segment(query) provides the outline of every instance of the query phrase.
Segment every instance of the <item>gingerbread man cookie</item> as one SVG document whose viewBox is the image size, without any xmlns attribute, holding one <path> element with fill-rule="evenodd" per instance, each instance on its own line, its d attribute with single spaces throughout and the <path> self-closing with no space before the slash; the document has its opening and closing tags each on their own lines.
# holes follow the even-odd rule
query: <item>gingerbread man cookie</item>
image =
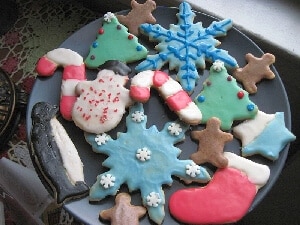
<svg viewBox="0 0 300 225">
<path fill-rule="evenodd" d="M 264 54 L 261 58 L 258 58 L 249 53 L 247 54 L 246 55 L 246 60 L 248 63 L 245 67 L 236 69 L 233 73 L 233 75 L 238 81 L 242 82 L 243 85 L 246 91 L 247 91 L 251 94 L 253 94 L 257 92 L 257 88 L 256 83 L 260 82 L 263 79 L 275 79 L 275 75 L 271 70 L 269 66 L 275 62 L 275 56 L 269 53 Z"/>
<path fill-rule="evenodd" d="M 125 193 L 121 193 L 116 196 L 115 202 L 115 206 L 111 208 L 106 210 L 102 210 L 100 213 L 100 217 L 105 220 L 109 220 L 111 221 L 111 225 L 138 225 L 139 223 L 139 219 L 145 215 L 146 213 L 146 208 L 145 208 L 141 206 L 136 206 L 131 204 L 131 197 L 129 194 Z"/>
<path fill-rule="evenodd" d="M 156 22 L 156 19 L 153 17 L 152 12 L 156 9 L 156 5 L 155 1 L 151 0 L 147 0 L 144 4 L 140 4 L 134 0 L 132 0 L 131 3 L 132 10 L 125 16 L 123 15 L 117 15 L 117 18 L 119 22 L 127 27 L 130 33 L 136 35 L 140 34 L 138 29 L 141 24 L 146 23 L 150 23 L 152 24 Z"/>
<path fill-rule="evenodd" d="M 220 130 L 220 125 L 221 123 L 219 119 L 213 116 L 207 123 L 206 129 L 199 131 L 191 131 L 191 137 L 199 141 L 198 152 L 191 154 L 191 158 L 195 163 L 200 164 L 207 162 L 211 163 L 215 166 L 219 168 L 223 168 L 227 166 L 228 162 L 225 156 L 224 158 L 223 151 L 225 143 L 230 141 L 234 138 L 230 133 L 224 132 Z"/>
</svg>

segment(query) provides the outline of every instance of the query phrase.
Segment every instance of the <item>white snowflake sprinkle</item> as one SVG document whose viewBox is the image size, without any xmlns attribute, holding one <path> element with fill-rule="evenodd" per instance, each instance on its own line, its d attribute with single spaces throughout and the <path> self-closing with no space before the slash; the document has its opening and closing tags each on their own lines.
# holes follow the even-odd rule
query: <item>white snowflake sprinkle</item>
<svg viewBox="0 0 300 225">
<path fill-rule="evenodd" d="M 222 69 L 223 67 L 224 69 L 224 62 L 220 61 L 221 60 L 216 60 L 213 64 L 213 70 L 218 71 L 216 72 L 220 72 Z"/>
<path fill-rule="evenodd" d="M 144 120 L 145 118 L 145 116 L 143 112 L 139 111 L 134 111 L 136 112 L 132 113 L 131 117 L 134 122 L 138 122 L 138 123 Z"/>
<path fill-rule="evenodd" d="M 109 12 L 107 12 L 104 16 L 104 20 L 107 22 L 111 22 L 112 19 L 116 17 L 115 16 L 113 13 Z"/>
<path fill-rule="evenodd" d="M 180 124 L 176 123 L 172 123 L 168 126 L 168 130 L 171 135 L 173 135 L 178 136 L 182 131 L 182 127 L 181 129 Z"/>
<path fill-rule="evenodd" d="M 200 174 L 200 166 L 199 166 L 193 162 L 190 164 L 186 165 L 186 174 L 192 177 L 195 177 Z"/>
<path fill-rule="evenodd" d="M 107 175 L 102 175 L 101 177 L 100 184 L 106 189 L 114 186 L 115 177 L 110 174 L 105 174 Z"/>
<path fill-rule="evenodd" d="M 110 138 L 110 136 L 105 133 L 100 134 L 96 135 L 95 140 L 95 141 L 99 146 L 105 144 Z"/>
<path fill-rule="evenodd" d="M 145 148 L 138 149 L 136 155 L 136 156 L 139 160 L 144 162 L 145 161 L 150 159 L 151 157 L 151 152 L 148 148 L 144 147 Z"/>
<path fill-rule="evenodd" d="M 147 197 L 147 205 L 150 206 L 154 207 L 158 207 L 158 206 L 161 202 L 162 201 L 159 195 L 159 193 L 153 192 L 151 192 Z"/>
</svg>

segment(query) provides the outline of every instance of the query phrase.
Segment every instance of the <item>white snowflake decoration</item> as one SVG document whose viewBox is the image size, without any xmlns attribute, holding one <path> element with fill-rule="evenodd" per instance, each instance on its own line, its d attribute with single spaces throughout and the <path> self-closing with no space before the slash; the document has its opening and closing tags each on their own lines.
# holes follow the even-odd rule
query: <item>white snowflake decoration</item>
<svg viewBox="0 0 300 225">
<path fill-rule="evenodd" d="M 154 207 L 158 207 L 158 206 L 161 202 L 162 201 L 159 195 L 159 193 L 153 192 L 151 192 L 147 197 L 147 205 L 150 206 Z"/>
<path fill-rule="evenodd" d="M 110 174 L 106 174 L 101 176 L 100 184 L 106 189 L 114 186 L 115 177 Z"/>
<path fill-rule="evenodd" d="M 222 69 L 223 67 L 224 69 L 224 62 L 220 61 L 221 60 L 216 60 L 213 64 L 213 70 L 218 71 L 216 72 L 220 72 Z"/>
<path fill-rule="evenodd" d="M 113 13 L 109 12 L 107 12 L 104 16 L 104 20 L 107 22 L 111 22 L 112 19 L 116 17 L 115 16 Z"/>
<path fill-rule="evenodd" d="M 104 144 L 109 140 L 110 136 L 105 133 L 101 134 L 96 135 L 95 140 L 95 141 L 99 146 Z"/>
<path fill-rule="evenodd" d="M 145 161 L 150 159 L 151 157 L 151 152 L 148 148 L 144 147 L 145 148 L 138 149 L 136 155 L 136 156 L 139 160 L 144 162 Z"/>
<path fill-rule="evenodd" d="M 193 162 L 190 164 L 186 165 L 186 174 L 192 177 L 195 177 L 200 174 L 200 166 L 199 166 Z"/>
<path fill-rule="evenodd" d="M 145 118 L 144 112 L 138 111 L 134 111 L 136 112 L 132 113 L 131 117 L 134 122 L 138 122 L 138 123 L 142 122 Z"/>
<path fill-rule="evenodd" d="M 178 136 L 182 131 L 182 127 L 181 129 L 180 124 L 176 123 L 172 123 L 168 126 L 168 130 L 171 135 L 173 135 Z"/>
</svg>

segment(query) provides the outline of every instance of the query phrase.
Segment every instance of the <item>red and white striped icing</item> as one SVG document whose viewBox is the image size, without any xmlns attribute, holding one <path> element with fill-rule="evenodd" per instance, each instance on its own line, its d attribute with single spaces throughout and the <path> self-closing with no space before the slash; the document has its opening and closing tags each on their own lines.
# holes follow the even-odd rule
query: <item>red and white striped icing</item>
<svg viewBox="0 0 300 225">
<path fill-rule="evenodd" d="M 180 119 L 187 123 L 195 125 L 201 123 L 202 115 L 199 109 L 192 100 L 188 94 L 184 91 L 179 83 L 173 79 L 167 74 L 161 71 L 154 71 L 148 70 L 139 73 L 132 78 L 130 89 L 130 95 L 133 100 L 140 102 L 146 102 L 150 97 L 150 88 L 153 87 L 157 89 L 171 110 L 178 114 Z"/>
</svg>

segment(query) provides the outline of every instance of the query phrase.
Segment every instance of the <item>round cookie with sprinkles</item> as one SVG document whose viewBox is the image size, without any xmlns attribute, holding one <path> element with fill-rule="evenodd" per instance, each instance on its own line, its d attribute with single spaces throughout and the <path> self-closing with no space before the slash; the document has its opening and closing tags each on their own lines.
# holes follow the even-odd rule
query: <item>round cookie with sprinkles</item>
<svg viewBox="0 0 300 225">
<path fill-rule="evenodd" d="M 116 17 L 113 13 L 108 12 L 104 17 L 103 25 L 98 31 L 97 38 L 91 45 L 89 53 L 85 60 L 85 63 L 88 68 L 96 68 L 103 64 L 109 60 L 118 60 L 127 63 L 136 61 L 144 58 L 148 55 L 148 50 L 142 45 L 138 43 L 138 40 L 136 36 L 132 34 L 127 32 L 128 29 L 123 25 L 119 23 L 118 19 Z"/>
<path fill-rule="evenodd" d="M 250 101 L 248 92 L 239 87 L 236 81 L 233 77 L 228 74 L 223 62 L 218 60 L 213 63 L 210 69 L 210 74 L 206 81 L 205 81 L 203 85 L 203 89 L 195 99 L 195 103 L 199 108 L 202 114 L 202 119 L 201 123 L 205 124 L 210 118 L 215 117 L 219 118 L 221 120 L 221 124 L 220 128 L 223 130 L 229 130 L 232 125 L 234 120 L 241 120 L 254 118 L 258 111 L 258 107 L 254 103 Z"/>
</svg>

